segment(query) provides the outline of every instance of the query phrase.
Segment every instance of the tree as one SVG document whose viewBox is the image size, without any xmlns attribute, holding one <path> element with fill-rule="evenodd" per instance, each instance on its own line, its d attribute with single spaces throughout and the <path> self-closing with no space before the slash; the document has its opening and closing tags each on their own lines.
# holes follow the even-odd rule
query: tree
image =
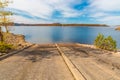
<svg viewBox="0 0 120 80">
<path fill-rule="evenodd" d="M 95 40 L 94 43 L 94 45 L 97 45 L 95 46 L 99 48 L 102 44 L 104 39 L 104 35 L 102 34 L 98 34 L 98 35 Z"/>
<path fill-rule="evenodd" d="M 5 27 L 7 34 L 9 32 L 8 27 L 9 25 L 13 25 L 13 23 L 9 17 L 14 14 L 10 11 L 7 11 L 6 9 L 8 5 L 10 2 L 7 0 L 0 0 L 0 22 L 1 24 L 0 25 Z"/>
<path fill-rule="evenodd" d="M 1 25 L 0 27 L 0 41 L 3 42 L 3 36 L 1 28 Z"/>
<path fill-rule="evenodd" d="M 0 19 L 0 41 L 3 41 L 3 36 L 1 28 L 2 24 Z M 3 4 L 0 0 L 0 11 L 2 7 L 3 9 Z M 0 14 L 0 18 L 1 20 L 1 16 Z M 0 12 L 0 13 L 1 13 L 2 12 Z"/>
<path fill-rule="evenodd" d="M 113 39 L 111 36 L 109 36 L 105 38 L 103 34 L 98 34 L 98 35 L 95 40 L 94 43 L 95 46 L 102 49 L 109 50 L 111 51 L 116 50 L 117 44 L 116 46 L 116 41 L 114 40 Z"/>
</svg>

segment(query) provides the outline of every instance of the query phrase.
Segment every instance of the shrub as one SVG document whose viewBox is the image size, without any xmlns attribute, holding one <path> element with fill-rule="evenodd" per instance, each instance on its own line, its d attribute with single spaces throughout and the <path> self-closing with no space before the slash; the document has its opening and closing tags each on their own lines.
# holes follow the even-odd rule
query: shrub
<svg viewBox="0 0 120 80">
<path fill-rule="evenodd" d="M 110 36 L 106 37 L 105 38 L 103 34 L 98 34 L 98 35 L 95 40 L 94 43 L 95 46 L 99 48 L 107 50 L 112 51 L 116 50 L 116 45 L 117 47 L 116 43 L 115 39 L 114 41 L 113 38 Z"/>
<path fill-rule="evenodd" d="M 13 45 L 4 43 L 5 42 L 0 42 L 0 51 L 1 53 L 5 53 L 12 49 L 13 49 Z"/>
</svg>

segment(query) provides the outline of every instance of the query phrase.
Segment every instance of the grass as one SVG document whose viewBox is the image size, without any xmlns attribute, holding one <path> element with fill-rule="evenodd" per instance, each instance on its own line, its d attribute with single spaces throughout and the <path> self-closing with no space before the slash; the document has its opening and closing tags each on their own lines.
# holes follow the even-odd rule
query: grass
<svg viewBox="0 0 120 80">
<path fill-rule="evenodd" d="M 6 53 L 13 49 L 13 45 L 4 43 L 5 42 L 0 42 L 0 52 L 2 53 Z"/>
</svg>

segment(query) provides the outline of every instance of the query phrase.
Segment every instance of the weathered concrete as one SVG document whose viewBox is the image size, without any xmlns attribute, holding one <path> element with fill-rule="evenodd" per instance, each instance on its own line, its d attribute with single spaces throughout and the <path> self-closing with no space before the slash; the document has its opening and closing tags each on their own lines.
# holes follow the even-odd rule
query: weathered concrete
<svg viewBox="0 0 120 80">
<path fill-rule="evenodd" d="M 111 66 L 99 60 L 103 58 L 102 57 L 98 58 L 97 56 L 104 54 L 102 53 L 107 54 L 99 50 L 95 50 L 89 47 L 85 47 L 76 45 L 75 47 L 75 44 L 73 48 L 73 45 L 68 46 L 59 44 L 59 45 L 61 49 L 64 53 L 81 72 L 84 76 L 85 76 L 86 80 L 120 80 L 120 70 L 116 68 L 113 68 L 113 66 Z M 95 54 L 96 56 L 93 55 Z"/>
<path fill-rule="evenodd" d="M 47 44 L 45 45 L 35 45 L 16 54 L 5 59 L 1 61 L 0 62 L 0 80 L 120 80 L 120 70 L 119 66 L 120 56 L 119 54 L 113 54 L 106 51 L 101 51 L 103 50 L 96 49 L 90 46 L 86 46 L 73 44 L 58 44 L 59 46 L 58 50 L 54 44 Z M 59 53 L 60 51 L 61 55 Z M 61 56 L 62 54 L 62 58 Z"/>
<path fill-rule="evenodd" d="M 82 75 L 82 74 L 75 66 L 65 55 L 57 44 L 56 45 L 57 49 L 58 49 L 61 54 L 61 55 L 63 58 L 63 59 L 70 70 L 73 75 L 75 79 L 76 80 L 85 80 L 87 79 L 83 76 L 85 75 Z"/>
<path fill-rule="evenodd" d="M 18 54 L 16 54 L 12 56 L 1 61 L 0 62 L 0 80 L 74 80 L 73 76 L 72 75 L 67 67 L 55 46 L 46 45 L 44 46 L 45 45 L 39 46 L 41 45 L 36 45 L 32 47 L 31 47 L 27 49 L 26 49 Z"/>
</svg>

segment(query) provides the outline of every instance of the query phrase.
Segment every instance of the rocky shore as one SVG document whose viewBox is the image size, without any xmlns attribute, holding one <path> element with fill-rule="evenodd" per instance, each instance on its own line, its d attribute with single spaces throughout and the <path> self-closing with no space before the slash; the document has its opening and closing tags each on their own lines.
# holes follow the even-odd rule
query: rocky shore
<svg viewBox="0 0 120 80">
<path fill-rule="evenodd" d="M 20 34 L 7 33 L 3 33 L 4 37 L 4 42 L 9 44 L 13 44 L 11 45 L 16 46 L 17 49 L 25 47 L 31 44 L 31 43 L 26 42 L 25 40 L 25 36 Z"/>
<path fill-rule="evenodd" d="M 11 49 L 7 52 L 5 53 L 1 53 L 0 51 L 0 56 L 2 56 L 14 51 L 19 50 L 31 45 L 32 44 L 25 41 L 25 36 L 20 34 L 7 33 L 3 33 L 4 37 L 3 35 L 4 43 L 8 44 L 13 45 L 13 49 Z"/>
</svg>

